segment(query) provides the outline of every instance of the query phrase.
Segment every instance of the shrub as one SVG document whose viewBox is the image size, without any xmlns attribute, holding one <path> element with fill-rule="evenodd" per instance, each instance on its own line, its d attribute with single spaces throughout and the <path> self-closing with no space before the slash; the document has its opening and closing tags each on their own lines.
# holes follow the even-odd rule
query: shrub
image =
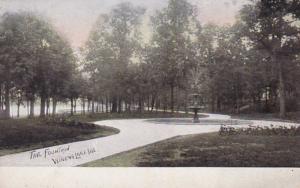
<svg viewBox="0 0 300 188">
<path fill-rule="evenodd" d="M 44 119 L 45 124 L 47 124 L 49 126 L 53 126 L 68 127 L 72 128 L 89 129 L 96 129 L 97 127 L 97 126 L 91 123 L 83 123 L 77 120 L 72 119 L 72 117 L 67 115 L 59 115 L 61 116 L 46 117 L 48 118 Z"/>
<path fill-rule="evenodd" d="M 300 128 L 298 125 L 297 127 L 295 126 L 288 127 L 284 126 L 275 126 L 271 124 L 270 126 L 263 126 L 265 127 L 259 126 L 255 126 L 249 125 L 248 127 L 244 128 L 238 128 L 230 126 L 222 125 L 219 131 L 219 135 L 223 136 L 240 135 L 262 136 L 300 136 Z"/>
</svg>

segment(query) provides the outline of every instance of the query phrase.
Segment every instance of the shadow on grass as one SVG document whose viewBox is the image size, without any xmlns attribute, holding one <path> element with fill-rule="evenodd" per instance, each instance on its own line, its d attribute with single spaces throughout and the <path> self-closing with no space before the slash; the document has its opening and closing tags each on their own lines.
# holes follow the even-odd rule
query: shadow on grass
<svg viewBox="0 0 300 188">
<path fill-rule="evenodd" d="M 300 136 L 249 136 L 245 135 L 225 136 L 221 136 L 216 133 L 209 133 L 211 134 L 191 135 L 177 137 L 140 148 L 109 157 L 83 165 L 83 166 L 94 167 L 151 167 L 300 167 Z"/>
</svg>

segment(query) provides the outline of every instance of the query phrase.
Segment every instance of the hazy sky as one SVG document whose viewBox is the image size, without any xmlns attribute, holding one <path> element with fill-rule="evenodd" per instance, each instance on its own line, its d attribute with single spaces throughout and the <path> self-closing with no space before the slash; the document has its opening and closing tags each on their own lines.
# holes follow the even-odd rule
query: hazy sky
<svg viewBox="0 0 300 188">
<path fill-rule="evenodd" d="M 144 6 L 148 10 L 147 14 L 150 15 L 156 10 L 166 6 L 168 0 L 0 0 L 0 12 L 2 13 L 8 11 L 34 11 L 44 15 L 49 18 L 58 30 L 64 34 L 74 47 L 80 47 L 86 40 L 93 24 L 101 13 L 104 13 L 109 11 L 111 7 L 121 2 L 128 1 L 136 5 Z M 199 18 L 202 23 L 212 22 L 221 25 L 233 23 L 236 15 L 241 7 L 248 0 L 188 0 L 193 4 L 199 6 Z"/>
</svg>

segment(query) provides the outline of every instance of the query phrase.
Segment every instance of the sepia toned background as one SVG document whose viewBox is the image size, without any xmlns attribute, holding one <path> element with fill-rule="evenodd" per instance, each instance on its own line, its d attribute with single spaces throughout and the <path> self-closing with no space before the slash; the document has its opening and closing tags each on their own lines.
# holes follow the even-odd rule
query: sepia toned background
<svg viewBox="0 0 300 188">
<path fill-rule="evenodd" d="M 87 40 L 90 30 L 100 14 L 106 13 L 115 5 L 123 1 L 121 0 L 63 0 L 65 1 L 57 0 L 3 0 L 1 2 L 2 5 L 0 11 L 4 12 L 9 11 L 18 11 L 22 10 L 27 11 L 32 11 L 41 13 L 51 19 L 51 20 L 58 30 L 65 34 L 71 42 L 74 47 L 80 47 Z M 235 20 L 235 16 L 243 5 L 248 1 L 246 0 L 204 0 L 200 1 L 196 0 L 190 0 L 191 3 L 198 6 L 200 10 L 199 17 L 202 23 L 214 23 L 219 25 L 232 24 Z M 166 6 L 168 1 L 166 0 L 153 0 L 149 1 L 133 0 L 129 0 L 126 2 L 131 2 L 136 5 L 147 7 L 147 12 L 146 17 L 162 7 Z M 149 26 L 145 25 L 144 31 L 148 32 Z"/>
</svg>

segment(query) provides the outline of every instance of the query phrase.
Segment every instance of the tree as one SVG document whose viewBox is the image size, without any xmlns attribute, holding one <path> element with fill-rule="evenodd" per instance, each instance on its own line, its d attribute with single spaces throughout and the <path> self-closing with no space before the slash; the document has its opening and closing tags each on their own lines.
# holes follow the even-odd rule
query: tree
<svg viewBox="0 0 300 188">
<path fill-rule="evenodd" d="M 86 64 L 85 68 L 90 75 L 90 79 L 93 85 L 97 86 L 101 85 L 100 90 L 104 93 L 109 95 L 112 102 L 112 112 L 122 111 L 123 93 L 125 93 L 126 88 L 123 87 L 123 79 L 126 75 L 128 71 L 128 65 L 132 62 L 140 47 L 139 43 L 140 37 L 139 27 L 141 23 L 141 18 L 145 11 L 145 9 L 139 7 L 135 7 L 129 3 L 122 3 L 113 8 L 112 11 L 107 15 L 102 15 L 99 19 L 90 35 L 86 48 Z M 103 92 L 105 90 L 109 90 L 109 92 Z M 93 88 L 94 92 L 97 90 Z"/>
<path fill-rule="evenodd" d="M 196 19 L 196 13 L 195 8 L 189 3 L 185 0 L 169 0 L 169 3 L 167 7 L 157 13 L 152 19 L 152 23 L 154 32 L 152 39 L 152 46 L 158 50 L 154 50 L 157 56 L 156 59 L 158 60 L 156 63 L 160 70 L 160 75 L 162 83 L 170 88 L 170 107 L 172 112 L 174 112 L 174 89 L 181 86 L 181 81 L 184 80 L 186 74 L 191 62 L 190 60 L 192 59 L 189 52 L 191 49 L 191 44 L 196 35 L 199 28 L 199 24 Z"/>
<path fill-rule="evenodd" d="M 53 106 L 52 109 L 52 114 L 55 115 L 57 102 L 64 99 L 69 97 L 68 89 L 71 83 L 78 81 L 77 86 L 81 83 L 81 77 L 78 79 L 73 79 L 78 77 L 76 61 L 77 60 L 74 55 L 71 47 L 67 41 L 60 37 L 57 37 L 55 42 L 52 45 L 53 50 L 56 50 L 52 53 L 51 64 L 51 69 L 48 71 L 47 78 L 49 84 L 48 86 L 48 102 L 51 97 Z M 77 88 L 81 93 L 81 86 Z"/>
<path fill-rule="evenodd" d="M 17 78 L 20 78 L 23 73 L 24 69 L 22 69 L 20 65 L 20 61 L 24 56 L 23 52 L 24 48 L 23 43 L 24 43 L 23 35 L 22 31 L 24 27 L 19 23 L 24 19 L 19 15 L 9 14 L 5 14 L 2 18 L 0 28 L 0 34 L 1 38 L 0 41 L 0 61 L 2 73 L 2 84 L 4 87 L 5 113 L 5 117 L 8 118 L 10 117 L 10 93 Z M 23 47 L 21 50 L 20 47 Z"/>
<path fill-rule="evenodd" d="M 234 32 L 234 28 L 228 27 L 221 27 L 209 24 L 202 27 L 202 30 L 198 38 L 198 51 L 200 62 L 192 71 L 193 78 L 192 81 L 198 84 L 199 89 L 204 97 L 204 99 L 210 106 L 210 110 L 213 112 L 218 111 L 239 112 L 240 107 L 245 94 L 245 61 L 246 59 L 244 55 L 246 51 L 245 47 L 242 43 L 236 36 Z"/>
<path fill-rule="evenodd" d="M 268 53 L 272 63 L 276 66 L 278 73 L 278 86 L 280 103 L 280 117 L 285 117 L 286 111 L 286 75 L 289 62 L 294 60 L 296 54 L 299 54 L 299 37 L 300 31 L 296 24 L 299 22 L 300 14 L 300 2 L 297 0 L 275 0 L 271 1 L 265 0 L 261 0 L 245 6 L 244 7 L 241 12 L 241 23 L 244 27 L 244 32 L 248 39 L 252 41 L 252 46 L 264 50 Z"/>
<path fill-rule="evenodd" d="M 0 26 L 0 51 L 0 63 L 3 70 L 3 83 L 5 90 L 5 97 L 6 117 L 10 117 L 10 101 L 12 90 L 18 91 L 21 90 L 30 102 L 31 109 L 29 114 L 33 117 L 34 108 L 34 104 L 36 96 L 40 96 L 41 102 L 41 108 L 40 115 L 45 116 L 46 100 L 57 93 L 57 85 L 63 85 L 70 75 L 69 68 L 68 68 L 72 63 L 72 50 L 68 44 L 55 30 L 46 20 L 32 13 L 26 12 L 19 13 L 6 13 L 2 18 Z"/>
</svg>

